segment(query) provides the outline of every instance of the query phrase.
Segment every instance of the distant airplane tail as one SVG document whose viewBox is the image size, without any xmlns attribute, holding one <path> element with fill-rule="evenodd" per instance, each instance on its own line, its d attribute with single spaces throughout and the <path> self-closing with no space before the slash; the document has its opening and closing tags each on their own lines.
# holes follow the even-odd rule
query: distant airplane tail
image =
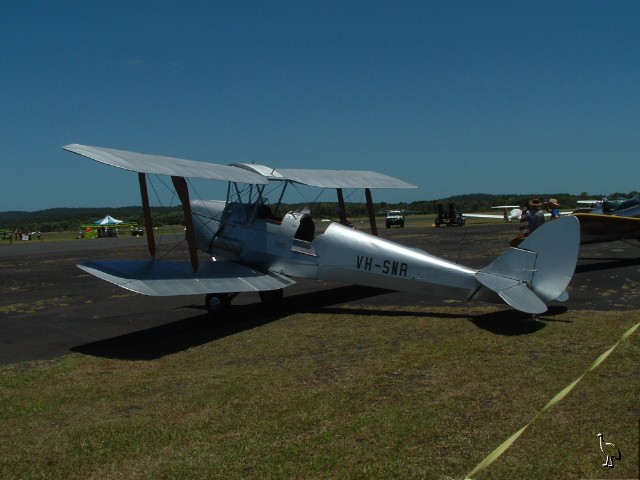
<svg viewBox="0 0 640 480">
<path fill-rule="evenodd" d="M 544 313 L 547 309 L 546 303 L 555 300 L 563 301 L 568 299 L 566 288 L 573 275 L 577 261 L 580 238 L 580 229 L 578 220 L 571 216 L 548 222 L 537 229 L 516 247 L 511 247 L 487 267 L 477 273 L 476 278 L 483 286 L 499 295 L 501 299 L 514 308 L 527 313 L 536 314 Z"/>
</svg>

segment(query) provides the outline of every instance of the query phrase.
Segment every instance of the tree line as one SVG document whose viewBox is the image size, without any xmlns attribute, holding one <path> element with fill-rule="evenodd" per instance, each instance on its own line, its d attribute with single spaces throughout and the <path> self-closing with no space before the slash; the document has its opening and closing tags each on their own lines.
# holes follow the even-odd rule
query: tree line
<svg viewBox="0 0 640 480">
<path fill-rule="evenodd" d="M 108 214 L 125 222 L 130 223 L 144 224 L 142 207 L 124 207 L 54 208 L 32 212 L 16 211 L 0 212 L 0 229 L 12 231 L 17 228 L 27 231 L 53 232 L 75 230 L 84 224 L 91 224 Z M 528 199 L 537 198 L 543 201 L 553 198 L 557 199 L 564 210 L 576 208 L 578 200 L 598 198 L 583 191 L 579 196 L 564 193 L 548 194 L 504 194 L 500 195 L 488 194 L 469 194 L 453 196 L 441 199 L 394 203 L 384 202 L 374 202 L 374 210 L 378 216 L 386 215 L 387 210 L 402 210 L 407 214 L 436 214 L 438 205 L 453 203 L 458 211 L 471 213 L 490 210 L 494 205 L 523 205 Z M 152 207 L 152 218 L 154 226 L 175 225 L 183 225 L 183 215 L 181 206 L 172 207 Z M 310 206 L 311 214 L 316 218 L 338 219 L 338 202 L 319 202 Z M 347 217 L 354 218 L 367 216 L 367 208 L 365 203 L 346 203 Z M 300 204 L 282 204 L 277 213 L 281 215 L 286 212 L 307 206 Z M 608 199 L 621 198 L 628 199 L 640 194 L 636 190 L 628 193 L 612 193 Z"/>
</svg>

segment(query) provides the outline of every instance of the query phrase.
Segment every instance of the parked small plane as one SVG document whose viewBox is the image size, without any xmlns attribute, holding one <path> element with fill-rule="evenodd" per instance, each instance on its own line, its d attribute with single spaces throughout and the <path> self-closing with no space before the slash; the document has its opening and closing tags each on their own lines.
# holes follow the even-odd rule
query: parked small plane
<svg viewBox="0 0 640 480">
<path fill-rule="evenodd" d="M 640 242 L 640 196 L 636 196 L 630 199 L 609 201 L 605 199 L 591 203 L 589 209 L 579 209 L 574 212 L 574 216 L 579 219 L 581 232 L 581 244 L 605 242 L 619 240 L 636 240 Z"/>
<path fill-rule="evenodd" d="M 222 165 L 73 144 L 64 149 L 105 164 L 138 172 L 151 261 L 131 261 L 85 262 L 78 265 L 84 271 L 129 290 L 143 294 L 157 296 L 205 294 L 205 304 L 213 315 L 220 315 L 238 292 L 258 291 L 263 302 L 280 302 L 283 297 L 283 288 L 292 285 L 295 277 L 328 280 L 421 293 L 458 299 L 505 303 L 522 312 L 540 314 L 547 310 L 546 302 L 568 299 L 566 288 L 573 275 L 578 256 L 579 228 L 576 218 L 567 218 L 548 223 L 534 232 L 517 248 L 510 248 L 484 269 L 476 270 L 434 256 L 424 251 L 398 244 L 334 222 L 321 234 L 315 235 L 315 224 L 308 210 L 290 211 L 280 217 L 277 212 L 285 190 L 289 184 L 302 184 L 325 188 L 336 188 L 340 204 L 343 188 L 364 188 L 372 219 L 373 215 L 370 188 L 416 188 L 410 184 L 376 172 L 327 170 L 279 169 L 253 164 Z M 186 235 L 191 261 L 168 261 L 155 259 L 155 247 L 147 188 L 146 174 L 169 175 L 181 201 L 185 217 Z M 228 181 L 227 196 L 225 201 L 190 201 L 185 177 L 193 177 Z M 282 190 L 278 202 L 272 207 L 265 195 L 265 185 L 279 183 Z M 201 266 L 196 249 L 207 253 L 211 258 Z"/>
<path fill-rule="evenodd" d="M 581 235 L 581 244 L 599 243 L 620 240 L 640 240 L 640 195 L 629 199 L 623 199 L 607 200 L 606 197 L 600 200 L 582 200 L 576 201 L 581 207 L 573 211 L 560 211 L 561 216 L 572 215 L 579 219 Z M 508 222 L 521 219 L 522 211 L 519 207 L 512 205 L 502 205 L 491 207 L 495 209 L 503 209 L 503 215 L 468 213 L 464 213 L 465 217 L 474 218 L 483 218 L 502 219 Z M 545 213 L 545 217 L 550 217 L 550 213 Z"/>
</svg>

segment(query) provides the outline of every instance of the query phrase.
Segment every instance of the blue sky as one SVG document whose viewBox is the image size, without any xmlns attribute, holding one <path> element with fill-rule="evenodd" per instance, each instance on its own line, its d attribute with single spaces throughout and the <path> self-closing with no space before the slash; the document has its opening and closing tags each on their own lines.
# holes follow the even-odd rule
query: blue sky
<svg viewBox="0 0 640 480">
<path fill-rule="evenodd" d="M 408 201 L 468 193 L 608 193 L 640 190 L 640 2 L 634 1 L 438 1 L 256 1 L 252 2 L 18 1 L 0 2 L 0 126 L 2 130 L 0 211 L 59 207 L 139 205 L 137 177 L 64 151 L 61 147 L 71 142 L 220 163 L 255 162 L 277 167 L 339 168 L 380 171 L 416 184 L 419 190 L 374 191 L 374 200 Z M 199 194 L 206 198 L 224 195 L 223 185 L 209 185 Z"/>
</svg>

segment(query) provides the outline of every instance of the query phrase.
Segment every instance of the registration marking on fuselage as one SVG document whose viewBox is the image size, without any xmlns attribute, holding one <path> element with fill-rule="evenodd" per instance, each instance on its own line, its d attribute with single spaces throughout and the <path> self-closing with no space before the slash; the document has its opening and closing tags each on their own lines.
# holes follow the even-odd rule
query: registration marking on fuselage
<svg viewBox="0 0 640 480">
<path fill-rule="evenodd" d="M 382 274 L 403 277 L 407 277 L 408 264 L 401 261 L 385 259 L 381 261 L 374 261 L 373 257 L 357 255 L 357 260 L 356 265 L 358 270 L 372 271 L 382 273 Z"/>
</svg>

